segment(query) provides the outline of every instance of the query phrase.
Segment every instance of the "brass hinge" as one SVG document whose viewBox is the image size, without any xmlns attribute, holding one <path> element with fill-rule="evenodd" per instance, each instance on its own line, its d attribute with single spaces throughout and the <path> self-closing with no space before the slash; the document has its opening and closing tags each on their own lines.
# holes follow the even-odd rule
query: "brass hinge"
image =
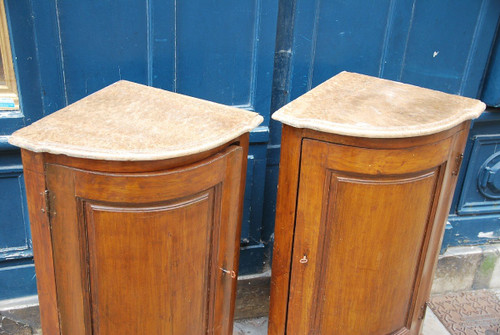
<svg viewBox="0 0 500 335">
<path fill-rule="evenodd" d="M 423 320 L 425 317 L 427 308 L 429 304 L 428 302 L 425 302 L 421 308 L 420 311 L 418 319 L 421 320 Z"/>
<path fill-rule="evenodd" d="M 453 171 L 452 169 L 452 174 L 453 176 L 457 176 L 459 172 L 462 161 L 464 156 L 462 152 L 461 154 L 457 155 L 455 159 L 455 165 Z"/>
</svg>

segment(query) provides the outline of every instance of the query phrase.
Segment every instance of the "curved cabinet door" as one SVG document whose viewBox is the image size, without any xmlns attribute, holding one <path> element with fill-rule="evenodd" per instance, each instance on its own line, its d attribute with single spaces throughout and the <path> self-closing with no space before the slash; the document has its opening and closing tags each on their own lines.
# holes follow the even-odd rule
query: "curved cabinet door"
<svg viewBox="0 0 500 335">
<path fill-rule="evenodd" d="M 419 296 L 420 281 L 426 257 L 426 252 L 433 226 L 446 165 L 452 144 L 452 137 L 438 143 L 403 149 L 372 149 L 340 145 L 309 139 L 303 140 L 299 187 L 288 306 L 287 334 L 342 334 L 346 335 L 363 334 L 381 335 L 398 334 L 414 334 L 418 332 L 421 303 Z"/>
<path fill-rule="evenodd" d="M 61 328 L 64 334 L 229 334 L 232 329 L 233 296 L 235 292 L 238 251 L 242 160 L 244 151 L 239 146 L 231 146 L 225 151 L 200 162 L 170 170 L 150 173 L 109 173 L 85 171 L 59 165 L 47 164 L 46 171 L 50 202 L 50 218 Z"/>
</svg>

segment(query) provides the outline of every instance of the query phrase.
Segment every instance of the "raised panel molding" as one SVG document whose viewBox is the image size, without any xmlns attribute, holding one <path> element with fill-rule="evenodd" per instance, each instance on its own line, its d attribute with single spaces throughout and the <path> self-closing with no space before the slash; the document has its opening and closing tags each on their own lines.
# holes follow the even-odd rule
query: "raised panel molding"
<svg viewBox="0 0 500 335">
<path fill-rule="evenodd" d="M 94 333 L 123 331 L 142 332 L 169 332 L 165 327 L 172 323 L 179 325 L 184 324 L 184 333 L 208 333 L 213 327 L 213 312 L 215 302 L 217 262 L 220 224 L 221 183 L 208 190 L 186 198 L 171 200 L 165 203 L 129 207 L 125 204 L 95 203 L 87 200 L 81 201 L 84 215 L 81 223 L 88 263 L 85 272 L 89 281 L 90 294 L 87 309 L 92 315 L 92 322 Z M 130 325 L 124 324 L 123 328 L 110 322 L 109 315 L 116 319 L 119 314 L 124 319 L 145 319 L 164 320 L 163 325 L 156 323 L 157 328 L 130 329 Z M 138 305 L 134 303 L 136 294 L 154 297 L 156 301 L 150 305 Z M 193 315 L 204 318 L 192 320 Z M 188 258 L 200 263 L 187 262 Z M 163 306 L 159 309 L 155 309 L 151 306 Z M 130 323 L 139 325 L 140 321 Z M 187 226 L 183 221 L 192 223 Z"/>
<path fill-rule="evenodd" d="M 22 166 L 0 166 L 0 194 L 0 261 L 24 258 L 29 258 L 33 256 L 30 230 L 26 206 L 26 200 L 24 190 L 24 181 L 22 173 Z"/>
<path fill-rule="evenodd" d="M 492 214 L 500 212 L 499 203 L 500 205 L 500 191 L 493 186 L 493 188 L 487 186 L 495 182 L 493 176 L 487 176 L 495 171 L 490 170 L 499 162 L 498 157 L 500 154 L 500 148 L 497 146 L 500 141 L 500 136 L 496 135 L 480 135 L 474 137 L 469 163 L 465 176 L 464 184 L 458 204 L 458 215 Z"/>
<path fill-rule="evenodd" d="M 307 267 L 314 267 L 310 270 L 301 270 L 304 266 L 295 262 L 292 266 L 292 271 L 303 272 L 305 280 L 313 286 L 309 329 L 314 333 L 323 333 L 327 330 L 337 332 L 344 330 L 352 333 L 355 329 L 384 334 L 405 334 L 411 326 L 416 307 L 417 293 L 423 264 L 426 256 L 425 247 L 428 242 L 435 204 L 434 195 L 440 168 L 438 167 L 431 171 L 408 176 L 380 177 L 365 175 L 350 176 L 341 171 L 326 169 L 321 214 L 317 235 L 320 238 L 315 249 L 309 251 L 308 242 L 304 243 L 299 239 L 294 246 L 294 252 L 307 249 Z M 378 316 L 387 318 L 385 329 L 371 329 L 368 322 L 365 326 L 352 325 L 347 321 L 351 311 L 370 313 L 369 309 L 365 309 L 364 302 L 358 303 L 358 295 L 368 283 L 374 289 L 380 280 L 380 288 L 373 290 L 384 295 L 390 294 L 386 287 L 391 287 L 390 293 L 401 298 L 389 305 L 379 307 L 387 312 Z M 299 202 L 296 233 L 307 241 L 310 237 L 305 231 L 315 220 Z M 298 282 L 304 280 L 300 275 L 291 279 L 290 306 L 305 304 L 302 298 L 294 298 L 294 292 L 301 296 L 305 289 L 296 285 L 293 279 L 299 278 Z M 397 249 L 387 247 L 387 245 L 396 245 L 395 241 L 391 241 L 392 236 L 403 236 L 405 231 L 408 237 L 406 244 Z M 307 199 L 306 193 L 320 185 L 309 185 L 313 179 L 304 179 L 299 192 L 304 192 L 301 199 Z M 330 269 L 350 268 L 357 273 L 355 277 L 347 277 Z M 325 324 L 321 316 L 334 314 L 338 325 Z M 384 206 L 386 202 L 401 210 L 389 217 Z M 373 301 L 386 301 L 391 297 L 378 295 L 373 297 Z M 289 320 L 299 320 L 301 315 L 289 314 Z M 388 259 L 398 264 L 398 269 L 391 269 Z M 370 221 L 378 222 L 377 230 L 370 228 Z M 342 308 L 344 301 L 349 301 L 350 307 L 347 311 Z M 408 201 L 415 206 L 411 208 L 404 207 Z M 396 326 L 394 315 L 401 315 Z M 429 195 L 426 199 L 419 198 L 418 194 Z M 402 219 L 402 222 L 395 222 L 392 217 Z M 409 237 L 419 236 L 418 240 Z M 385 219 L 386 225 L 380 225 Z M 359 245 L 367 246 L 359 249 Z M 313 247 L 316 242 L 310 242 Z M 408 277 L 414 281 L 408 282 Z M 339 203 L 339 199 L 346 201 Z M 370 203 L 368 199 L 375 200 Z"/>
</svg>

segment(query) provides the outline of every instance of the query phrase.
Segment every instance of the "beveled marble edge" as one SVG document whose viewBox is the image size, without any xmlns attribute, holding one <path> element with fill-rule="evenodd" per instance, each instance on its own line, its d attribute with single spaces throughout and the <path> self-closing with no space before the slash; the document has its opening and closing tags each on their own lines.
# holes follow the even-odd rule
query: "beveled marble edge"
<svg viewBox="0 0 500 335">
<path fill-rule="evenodd" d="M 297 98 L 281 108 L 272 115 L 272 119 L 279 121 L 287 125 L 298 128 L 306 128 L 323 132 L 349 136 L 376 138 L 397 138 L 429 135 L 450 129 L 465 121 L 476 118 L 486 109 L 486 105 L 479 100 L 455 95 L 413 85 L 381 78 L 374 77 L 361 74 L 343 71 Z M 349 108 L 341 103 L 336 103 L 332 105 L 324 105 L 326 91 L 345 84 L 350 91 L 341 91 L 337 88 L 341 93 L 346 94 L 346 101 L 356 99 L 360 89 L 362 99 L 364 88 L 376 89 L 374 96 L 378 94 L 382 100 L 388 98 L 377 92 L 386 85 L 390 90 L 403 89 L 402 96 L 424 94 L 428 99 L 431 92 L 435 97 L 444 100 L 449 99 L 455 103 L 450 106 L 448 117 L 416 124 L 412 122 L 403 125 L 389 126 L 360 121 L 343 116 L 342 113 L 348 112 Z M 425 117 L 433 116 L 434 112 L 441 114 L 449 107 L 445 104 L 444 108 L 433 108 L 431 98 Z M 366 109 L 366 114 L 360 113 L 359 105 L 351 105 L 358 118 L 362 115 L 369 118 L 374 116 L 369 111 L 370 106 L 365 103 L 362 107 Z M 391 104 L 384 106 L 389 116 L 399 109 L 397 103 Z M 463 106 L 456 106 L 457 101 L 468 102 Z M 330 95 L 342 100 L 342 96 L 337 96 L 335 91 Z M 374 88 L 374 83 L 378 83 L 378 87 Z M 360 86 L 353 87 L 352 83 Z"/>
<path fill-rule="evenodd" d="M 371 125 L 365 124 L 361 126 L 349 125 L 316 119 L 306 119 L 298 118 L 285 114 L 286 110 L 281 109 L 277 111 L 272 115 L 272 119 L 296 128 L 305 128 L 322 132 L 348 136 L 374 138 L 401 138 L 430 135 L 453 128 L 463 122 L 479 117 L 486 108 L 486 105 L 481 101 L 476 110 L 470 110 L 458 117 L 452 117 L 436 122 L 423 125 L 418 125 L 399 127 L 375 127 Z"/>
<path fill-rule="evenodd" d="M 132 151 L 106 150 L 101 149 L 98 151 L 89 150 L 83 147 L 75 146 L 63 145 L 59 143 L 39 142 L 33 143 L 15 135 L 9 136 L 8 143 L 26 150 L 39 153 L 48 153 L 56 155 L 64 155 L 72 157 L 88 159 L 118 161 L 147 161 L 168 159 L 182 157 L 207 151 L 227 143 L 252 130 L 258 126 L 263 122 L 263 117 L 255 112 L 255 116 L 247 126 L 243 127 L 238 127 L 238 131 L 228 132 L 228 135 L 220 137 L 215 141 L 210 142 L 190 147 L 186 149 L 170 150 L 163 152 L 153 151 L 149 152 L 143 150 L 139 152 Z"/>
</svg>

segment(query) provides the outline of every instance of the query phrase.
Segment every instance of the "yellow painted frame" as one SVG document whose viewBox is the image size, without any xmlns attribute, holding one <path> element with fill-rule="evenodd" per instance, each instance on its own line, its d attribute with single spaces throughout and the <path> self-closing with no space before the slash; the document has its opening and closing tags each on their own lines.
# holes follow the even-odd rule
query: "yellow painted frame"
<svg viewBox="0 0 500 335">
<path fill-rule="evenodd" d="M 5 84 L 0 84 L 0 99 L 3 98 L 12 99 L 14 103 L 14 107 L 0 107 L 0 110 L 15 110 L 19 109 L 19 103 L 16 80 L 12 57 L 10 40 L 5 9 L 4 0 L 0 0 L 0 53 L 1 61 L 5 78 Z"/>
</svg>

